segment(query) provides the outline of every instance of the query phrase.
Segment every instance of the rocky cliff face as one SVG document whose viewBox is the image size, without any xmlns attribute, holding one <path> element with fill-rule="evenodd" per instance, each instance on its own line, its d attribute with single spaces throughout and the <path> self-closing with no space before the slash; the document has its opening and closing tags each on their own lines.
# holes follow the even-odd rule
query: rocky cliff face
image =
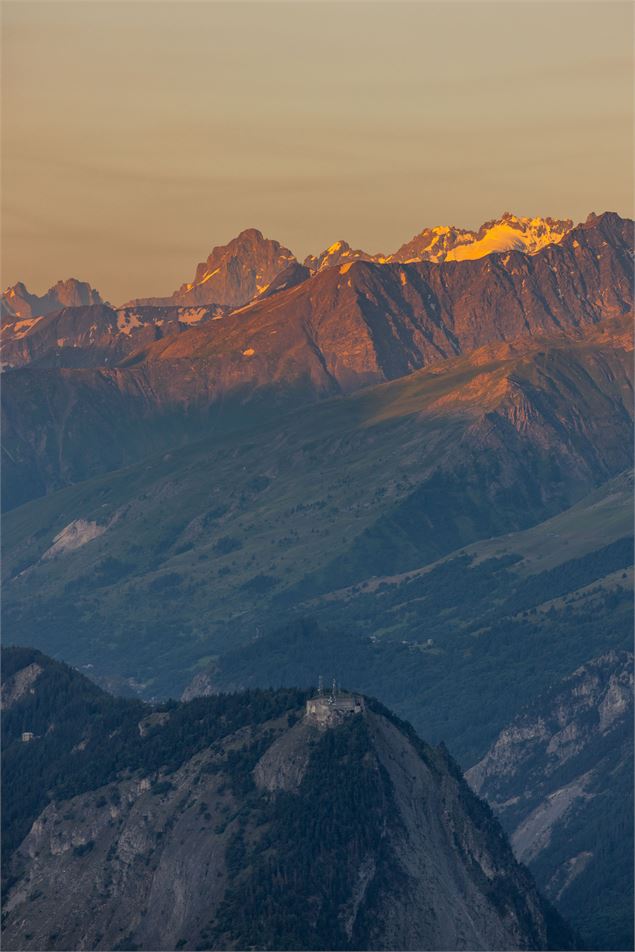
<svg viewBox="0 0 635 952">
<path fill-rule="evenodd" d="M 354 249 L 345 241 L 339 240 L 317 255 L 308 255 L 303 263 L 311 272 L 316 272 L 350 263 L 355 260 L 361 260 L 382 262 L 387 259 L 381 255 L 371 255 L 359 249 Z"/>
<path fill-rule="evenodd" d="M 118 949 L 232 948 L 521 949 L 576 948 L 574 935 L 540 897 L 527 871 L 517 864 L 496 821 L 470 790 L 447 753 L 421 742 L 411 729 L 375 704 L 329 728 L 306 716 L 300 692 L 258 692 L 173 705 L 154 714 L 132 702 L 114 701 L 59 665 L 25 652 L 8 660 L 12 678 L 36 662 L 41 669 L 32 694 L 13 698 L 5 723 L 5 767 L 22 763 L 21 785 L 27 800 L 42 779 L 49 784 L 49 805 L 34 806 L 30 830 L 11 856 L 3 935 L 5 949 Z M 69 796 L 54 782 L 55 762 L 46 778 L 37 776 L 43 747 L 64 763 L 76 758 L 75 795 Z M 82 721 L 84 699 L 109 723 L 108 732 L 90 720 Z M 16 728 L 26 719 L 37 729 L 35 741 L 22 745 Z M 9 803 L 5 816 L 15 817 L 17 789 L 7 780 Z M 38 719 L 44 713 L 55 734 L 42 734 Z"/>
<path fill-rule="evenodd" d="M 489 802 L 510 835 L 516 856 L 533 869 L 547 895 L 565 912 L 576 917 L 593 948 L 630 948 L 632 944 L 632 836 L 633 654 L 612 651 L 583 665 L 504 729 L 483 759 L 466 773 L 472 787 Z M 607 918 L 614 919 L 607 930 Z M 610 866 L 606 858 L 610 848 Z"/>
<path fill-rule="evenodd" d="M 541 334 L 575 333 L 579 328 L 630 313 L 632 305 L 632 224 L 614 216 L 606 215 L 571 232 L 558 246 L 549 246 L 533 257 L 519 252 L 485 258 L 479 261 L 441 264 L 380 265 L 359 260 L 320 272 L 306 282 L 239 310 L 239 319 L 219 322 L 152 346 L 143 354 L 145 362 L 184 359 L 207 360 L 216 372 L 231 363 L 232 374 L 243 380 L 257 376 L 290 384 L 301 380 L 326 379 L 331 390 L 346 392 L 387 379 L 392 379 L 490 343 Z"/>
<path fill-rule="evenodd" d="M 277 276 L 296 261 L 292 253 L 276 241 L 264 238 L 261 232 L 256 229 L 246 229 L 226 245 L 215 247 L 206 260 L 198 264 L 192 281 L 184 284 L 169 297 L 136 299 L 128 303 L 132 306 L 147 305 L 164 305 L 197 306 L 209 304 L 229 305 L 235 308 L 243 305 L 264 291 Z"/>
<path fill-rule="evenodd" d="M 516 250 L 473 261 L 444 263 L 378 264 L 354 256 L 307 279 L 308 272 L 282 249 L 253 232 L 245 233 L 224 249 L 215 249 L 209 260 L 219 274 L 262 275 L 245 296 L 216 292 L 202 301 L 189 291 L 162 302 L 183 307 L 215 301 L 232 305 L 257 297 L 253 303 L 234 312 L 238 319 L 209 324 L 196 309 L 182 310 L 183 322 L 193 324 L 192 332 L 172 341 L 171 320 L 178 323 L 178 313 L 171 309 L 129 308 L 109 312 L 123 336 L 135 338 L 131 332 L 140 325 L 152 325 L 161 342 L 152 348 L 152 333 L 137 337 L 137 347 L 146 361 L 177 358 L 226 360 L 230 356 L 256 358 L 240 362 L 249 378 L 248 365 L 267 361 L 271 377 L 288 381 L 311 372 L 311 364 L 318 361 L 339 390 L 347 391 L 383 379 L 390 379 L 494 341 L 510 341 L 527 335 L 575 332 L 577 328 L 629 313 L 632 307 L 632 223 L 608 213 L 578 227 L 533 255 Z M 76 313 L 60 320 L 7 328 L 7 364 L 15 366 L 42 359 L 44 347 L 50 364 L 56 347 L 78 349 L 75 366 L 81 366 L 82 336 L 92 325 L 91 314 Z M 113 347 L 107 361 L 111 367 L 122 357 L 122 348 Z M 251 248 L 266 249 L 261 259 Z"/>
<path fill-rule="evenodd" d="M 191 328 L 224 317 L 230 309 L 216 305 L 193 307 L 166 306 L 162 307 L 143 306 L 115 309 L 103 304 L 67 307 L 27 321 L 19 321 L 3 325 L 0 341 L 0 360 L 4 370 L 23 366 L 57 368 L 113 367 L 130 354 L 164 337 L 177 335 Z"/>
<path fill-rule="evenodd" d="M 59 281 L 41 297 L 30 293 L 21 281 L 4 291 L 0 297 L 0 313 L 4 325 L 19 322 L 24 333 L 29 327 L 28 321 L 54 312 L 64 307 L 79 307 L 104 304 L 100 294 L 87 283 L 71 278 L 65 281 Z"/>
</svg>

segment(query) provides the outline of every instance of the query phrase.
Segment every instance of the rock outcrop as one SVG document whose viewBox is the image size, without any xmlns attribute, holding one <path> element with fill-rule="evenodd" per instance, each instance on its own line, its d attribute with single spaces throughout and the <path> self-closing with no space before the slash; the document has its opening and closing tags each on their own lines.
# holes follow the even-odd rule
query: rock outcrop
<svg viewBox="0 0 635 952">
<path fill-rule="evenodd" d="M 614 650 L 583 665 L 504 729 L 483 759 L 465 774 L 474 790 L 488 800 L 510 836 L 516 856 L 533 870 L 549 898 L 580 924 L 592 948 L 629 948 L 632 943 L 632 888 L 629 883 L 632 855 L 633 684 L 633 654 Z M 614 895 L 613 931 L 606 929 L 604 915 L 607 891 Z M 609 861 L 606 845 L 614 839 Z"/>
<path fill-rule="evenodd" d="M 277 241 L 265 238 L 257 229 L 252 228 L 244 231 L 226 245 L 215 247 L 205 261 L 198 264 L 192 281 L 184 284 L 169 297 L 134 299 L 127 306 L 153 305 L 162 306 L 168 305 L 198 306 L 212 303 L 240 307 L 266 290 L 269 284 L 284 270 L 296 262 L 294 255 Z"/>
<path fill-rule="evenodd" d="M 21 281 L 4 291 L 0 297 L 0 313 L 3 325 L 20 324 L 23 332 L 29 328 L 28 321 L 44 316 L 66 307 L 78 307 L 100 305 L 104 303 L 98 291 L 94 290 L 88 283 L 73 278 L 63 281 L 59 281 L 41 296 L 30 293 Z"/>
<path fill-rule="evenodd" d="M 203 699 L 146 714 L 138 724 L 138 703 L 111 699 L 83 679 L 40 655 L 41 676 L 35 683 L 36 696 L 21 697 L 23 717 L 36 709 L 54 728 L 20 751 L 17 713 L 5 727 L 5 770 L 20 754 L 26 810 L 37 787 L 43 750 L 75 765 L 74 776 L 59 780 L 54 761 L 48 765 L 48 803 L 34 815 L 29 831 L 10 856 L 3 931 L 4 949 L 155 949 L 332 948 L 490 950 L 577 948 L 576 937 L 542 899 L 526 870 L 516 862 L 496 821 L 467 785 L 446 751 L 430 747 L 375 702 L 336 726 L 319 728 L 307 713 L 300 692 L 263 692 Z M 78 724 L 79 710 L 107 716 L 108 730 L 88 720 Z M 7 816 L 15 815 L 17 792 L 11 789 Z M 8 667 L 31 662 L 24 650 Z M 66 686 L 63 695 L 51 689 L 62 679 Z"/>
</svg>

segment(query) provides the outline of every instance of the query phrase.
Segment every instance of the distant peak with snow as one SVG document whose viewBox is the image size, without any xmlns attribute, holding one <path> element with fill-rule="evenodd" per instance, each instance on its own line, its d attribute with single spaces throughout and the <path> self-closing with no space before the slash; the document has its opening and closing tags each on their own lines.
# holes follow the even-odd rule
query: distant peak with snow
<svg viewBox="0 0 635 952">
<path fill-rule="evenodd" d="M 548 218 L 523 218 L 506 211 L 500 218 L 485 223 L 476 231 L 457 227 L 453 225 L 440 225 L 426 228 L 391 255 L 370 254 L 362 250 L 354 250 L 345 240 L 338 240 L 319 255 L 309 255 L 303 263 L 313 272 L 349 263 L 354 260 L 365 260 L 381 264 L 426 261 L 440 263 L 444 261 L 476 259 L 490 254 L 517 250 L 533 255 L 547 245 L 557 243 L 573 228 L 573 221 Z"/>
<path fill-rule="evenodd" d="M 354 250 L 345 240 L 338 240 L 319 255 L 308 255 L 304 262 L 305 267 L 309 268 L 313 272 L 318 272 L 332 267 L 336 267 L 356 260 L 381 261 L 386 260 L 381 256 L 377 255 L 373 256 L 362 250 Z"/>
<path fill-rule="evenodd" d="M 547 245 L 558 243 L 574 227 L 571 219 L 561 220 L 549 218 L 523 218 L 506 211 L 500 218 L 485 223 L 476 231 L 449 226 L 440 226 L 425 229 L 404 245 L 393 255 L 388 257 L 388 262 L 400 262 L 428 260 L 437 263 L 444 261 L 477 259 L 492 253 L 498 253 L 516 250 L 529 254 L 535 254 Z"/>
</svg>

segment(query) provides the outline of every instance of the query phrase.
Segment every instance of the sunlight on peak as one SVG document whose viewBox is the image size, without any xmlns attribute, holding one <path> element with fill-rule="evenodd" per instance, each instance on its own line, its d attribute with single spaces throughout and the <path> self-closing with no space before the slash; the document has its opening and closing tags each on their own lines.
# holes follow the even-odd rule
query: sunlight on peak
<svg viewBox="0 0 635 952">
<path fill-rule="evenodd" d="M 493 253 L 517 250 L 529 254 L 534 254 L 549 244 L 559 243 L 565 235 L 567 231 L 552 229 L 543 219 L 517 219 L 511 215 L 506 220 L 495 224 L 478 240 L 458 246 L 448 252 L 446 261 L 474 260 Z M 511 225 L 511 220 L 523 225 L 522 230 Z"/>
</svg>

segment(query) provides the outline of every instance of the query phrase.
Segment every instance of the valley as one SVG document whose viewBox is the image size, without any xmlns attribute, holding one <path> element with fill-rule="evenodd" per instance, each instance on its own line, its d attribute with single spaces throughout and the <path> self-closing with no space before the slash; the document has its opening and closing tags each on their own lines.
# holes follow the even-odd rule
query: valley
<svg viewBox="0 0 635 952">
<path fill-rule="evenodd" d="M 235 947 L 257 943 L 249 910 L 260 879 L 272 883 L 268 844 L 244 868 L 241 857 L 259 841 L 285 843 L 277 806 L 251 799 L 256 751 L 295 723 L 320 673 L 388 706 L 434 746 L 443 743 L 495 811 L 543 892 L 597 947 L 629 948 L 629 896 L 607 869 L 622 869 L 630 825 L 611 798 L 626 790 L 630 737 L 621 713 L 614 730 L 590 734 L 551 784 L 547 740 L 511 776 L 497 776 L 497 750 L 519 722 L 543 725 L 556 695 L 566 724 L 582 725 L 571 685 L 586 677 L 599 706 L 605 685 L 628 676 L 633 620 L 633 507 L 632 222 L 606 212 L 581 224 L 504 217 L 475 231 L 427 229 L 393 255 L 368 255 L 341 242 L 300 264 L 286 247 L 251 228 L 197 266 L 195 280 L 166 299 L 138 299 L 114 308 L 84 282 L 61 282 L 40 298 L 17 285 L 3 296 L 3 627 L 16 664 L 36 648 L 58 660 L 31 665 L 71 664 L 66 675 L 84 700 L 123 725 L 114 760 L 74 762 L 82 737 L 54 755 L 74 779 L 69 787 L 47 776 L 65 813 L 40 800 L 37 757 L 32 791 L 12 821 L 10 847 L 16 872 L 9 947 L 36 948 L 43 935 L 26 929 L 20 910 L 31 895 L 43 923 L 65 907 L 53 881 L 73 893 L 78 861 L 96 890 L 82 904 L 76 932 L 52 929 L 46 946 L 147 947 L 159 941 L 145 918 L 122 906 L 122 928 L 113 936 L 121 877 L 134 876 L 134 906 L 166 916 L 170 863 L 188 864 L 170 828 L 192 838 L 200 819 L 181 794 L 195 787 L 215 829 L 226 828 L 217 774 L 251 792 L 243 805 L 235 788 L 229 814 L 243 816 L 228 834 L 214 833 L 194 860 L 212 870 L 207 887 L 221 904 L 207 921 L 195 890 L 178 899 L 169 947 Z M 357 914 L 353 870 L 343 877 L 331 944 L 415 948 L 436 940 L 454 947 L 550 947 L 543 922 L 528 940 L 502 932 L 493 920 L 476 936 L 466 920 L 456 933 L 430 931 L 432 925 L 372 906 L 373 932 Z M 150 724 L 205 723 L 231 697 L 248 698 L 245 719 L 227 731 L 232 767 L 197 746 L 177 763 Z M 377 842 L 376 813 L 386 809 L 386 789 L 368 780 L 378 799 L 363 804 L 365 826 L 355 842 L 363 882 L 406 861 L 365 856 L 359 842 Z M 272 919 L 267 947 L 310 947 L 329 932 L 325 920 L 301 924 L 285 937 Z M 566 808 L 544 827 L 541 852 L 525 856 L 521 829 L 538 827 L 561 795 Z M 346 736 L 357 752 L 389 740 L 372 713 L 365 736 Z M 47 809 L 65 845 L 59 855 L 36 820 Z M 430 757 L 445 789 L 457 770 L 437 749 Z M 139 743 L 149 731 L 154 760 L 149 774 Z M 27 745 L 10 753 L 26 766 L 38 748 Z M 85 926 L 109 893 L 103 925 Z M 531 789 L 531 801 L 509 811 L 519 796 L 513 784 Z M 407 874 L 429 889 L 429 870 L 412 867 Z M 316 888 L 279 860 L 302 892 Z M 143 861 L 130 854 L 129 839 L 144 839 Z M 434 915 L 457 900 L 438 894 Z M 489 824 L 476 799 L 467 813 Z M 281 795 L 292 816 L 304 815 Z M 616 783 L 602 786 L 604 769 Z"/>
</svg>

